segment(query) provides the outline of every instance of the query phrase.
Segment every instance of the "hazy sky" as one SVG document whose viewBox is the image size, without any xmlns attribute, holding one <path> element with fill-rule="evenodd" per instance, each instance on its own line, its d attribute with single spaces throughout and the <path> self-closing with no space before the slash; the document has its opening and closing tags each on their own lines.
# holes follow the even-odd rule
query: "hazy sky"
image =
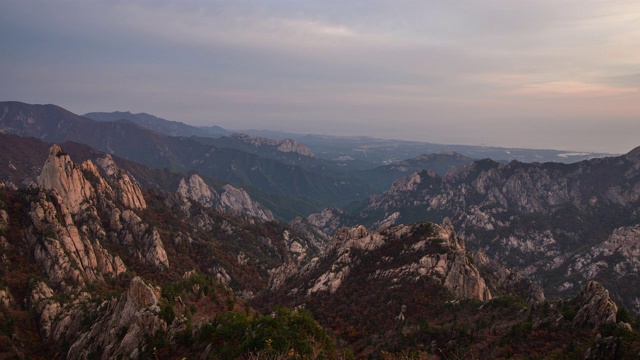
<svg viewBox="0 0 640 360">
<path fill-rule="evenodd" d="M 54 103 L 79 114 L 94 111 L 122 111 L 143 112 L 196 125 L 214 124 L 233 129 L 259 128 L 294 132 L 358 135 L 450 143 L 618 152 L 625 152 L 640 144 L 640 1 L 543 0 L 479 1 L 373 1 L 234 0 L 222 1 L 58 1 L 1 0 L 0 5 L 0 100 L 16 100 L 31 103 Z"/>
</svg>

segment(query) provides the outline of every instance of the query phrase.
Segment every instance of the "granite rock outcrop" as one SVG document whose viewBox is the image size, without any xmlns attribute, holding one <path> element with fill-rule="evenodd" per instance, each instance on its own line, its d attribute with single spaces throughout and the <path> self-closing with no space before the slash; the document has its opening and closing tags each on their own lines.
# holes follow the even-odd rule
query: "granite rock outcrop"
<svg viewBox="0 0 640 360">
<path fill-rule="evenodd" d="M 245 190 L 227 184 L 217 191 L 206 184 L 204 180 L 198 174 L 192 174 L 188 179 L 184 178 L 180 181 L 177 192 L 186 198 L 191 198 L 204 206 L 213 208 L 219 211 L 235 215 L 244 215 L 264 221 L 273 221 L 275 218 L 272 212 L 257 202 L 253 200 Z"/>
</svg>

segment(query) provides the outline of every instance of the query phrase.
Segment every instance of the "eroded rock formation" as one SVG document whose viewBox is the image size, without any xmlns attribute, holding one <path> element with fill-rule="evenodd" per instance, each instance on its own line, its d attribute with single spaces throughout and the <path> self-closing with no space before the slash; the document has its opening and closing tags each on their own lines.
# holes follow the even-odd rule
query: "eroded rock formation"
<svg viewBox="0 0 640 360">
<path fill-rule="evenodd" d="M 273 221 L 274 217 L 270 210 L 267 209 L 257 202 L 251 199 L 248 193 L 242 189 L 227 184 L 222 187 L 219 192 L 208 186 L 200 176 L 196 174 L 192 174 L 188 179 L 182 178 L 176 191 L 183 196 L 195 200 L 204 206 L 213 208 L 219 211 L 236 215 L 242 214 L 265 221 Z"/>
</svg>

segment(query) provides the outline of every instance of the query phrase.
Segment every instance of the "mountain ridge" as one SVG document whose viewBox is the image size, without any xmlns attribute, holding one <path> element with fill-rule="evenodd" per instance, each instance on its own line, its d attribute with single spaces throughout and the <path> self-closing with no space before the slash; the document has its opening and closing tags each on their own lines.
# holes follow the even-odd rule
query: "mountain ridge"
<svg viewBox="0 0 640 360">
<path fill-rule="evenodd" d="M 186 138 L 161 135 L 128 122 L 98 122 L 78 116 L 59 107 L 51 106 L 35 106 L 19 103 L 0 103 L 7 111 L 0 125 L 1 131 L 22 136 L 31 136 L 53 142 L 75 141 L 87 144 L 100 150 L 155 168 L 168 168 L 181 172 L 192 170 L 206 176 L 233 183 L 250 191 L 254 187 L 281 198 L 290 197 L 299 203 L 298 210 L 316 208 L 336 202 L 344 203 L 367 196 L 371 191 L 368 185 L 360 180 L 347 177 L 337 177 L 333 174 L 322 174 L 312 173 L 297 165 L 290 165 L 268 158 L 263 158 L 231 148 L 220 148 Z M 281 216 L 291 216 L 282 211 Z"/>
<path fill-rule="evenodd" d="M 583 282 L 594 278 L 569 272 L 571 256 L 582 258 L 579 254 L 605 241 L 619 228 L 637 225 L 640 221 L 637 209 L 640 204 L 640 162 L 636 156 L 638 148 L 628 154 L 616 157 L 594 159 L 572 164 L 514 162 L 502 164 L 486 159 L 454 170 L 442 177 L 428 171 L 418 172 L 397 181 L 387 192 L 370 197 L 354 215 L 370 226 L 380 219 L 394 215 L 391 223 L 436 220 L 449 216 L 469 246 L 475 250 L 482 249 L 490 258 L 500 261 L 544 283 L 545 290 L 554 295 L 575 291 Z M 627 307 L 640 311 L 634 300 L 638 295 L 632 287 L 614 286 L 610 269 L 604 267 L 595 278 L 610 287 Z M 624 275 L 629 284 L 638 282 L 631 272 Z"/>
<path fill-rule="evenodd" d="M 177 121 L 168 120 L 146 113 L 132 113 L 128 111 L 124 112 L 117 111 L 115 112 L 93 112 L 87 113 L 81 116 L 94 120 L 99 121 L 111 122 L 121 120 L 127 120 L 145 128 L 170 136 L 182 136 L 186 137 L 195 136 L 202 136 L 203 133 L 209 136 L 216 137 L 231 135 L 229 131 L 219 126 L 207 126 L 199 127 L 193 126 Z"/>
<path fill-rule="evenodd" d="M 325 357 L 330 359 L 357 358 L 635 358 L 640 351 L 640 323 L 627 309 L 639 314 L 640 184 L 640 147 L 620 156 L 587 160 L 573 164 L 475 161 L 455 153 L 427 154 L 379 167 L 377 175 L 392 183 L 387 191 L 352 202 L 342 210 L 334 206 L 313 214 L 287 209 L 297 216 L 286 225 L 261 204 L 291 207 L 277 197 L 313 189 L 319 193 L 336 191 L 340 164 L 317 158 L 288 151 L 289 161 L 306 161 L 302 167 L 258 155 L 276 142 L 250 141 L 245 144 L 259 149 L 253 154 L 234 148 L 219 148 L 202 138 L 168 137 L 125 120 L 99 124 L 54 106 L 27 107 L 3 111 L 0 126 L 7 131 L 48 138 L 84 136 L 114 153 L 77 143 L 48 144 L 36 139 L 0 133 L 0 345 L 0 357 L 45 358 L 178 358 Z M 173 168 L 151 168 L 117 156 L 127 151 Z M 247 184 L 246 190 L 199 172 L 222 173 Z M 345 203 L 358 198 L 347 185 L 342 193 L 327 193 Z M 278 173 L 258 190 L 250 180 Z M 130 134 L 144 138 L 136 144 L 123 144 Z M 300 176 L 301 182 L 284 182 L 291 176 Z M 304 183 L 309 188 L 286 189 Z M 341 173 L 355 172 L 356 165 Z"/>
</svg>

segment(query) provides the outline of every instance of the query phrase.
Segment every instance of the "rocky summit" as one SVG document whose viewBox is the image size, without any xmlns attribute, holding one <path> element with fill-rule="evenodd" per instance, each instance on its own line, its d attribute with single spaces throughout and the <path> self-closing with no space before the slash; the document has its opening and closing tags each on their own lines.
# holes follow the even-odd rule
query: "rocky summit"
<svg viewBox="0 0 640 360">
<path fill-rule="evenodd" d="M 139 188 L 128 176 L 112 166 L 109 181 L 102 177 L 91 160 L 77 166 L 57 145 L 53 145 L 38 180 L 42 187 L 34 189 L 33 198 L 28 216 L 31 220 L 30 226 L 25 229 L 26 238 L 31 242 L 36 262 L 57 288 L 68 290 L 85 286 L 89 282 L 106 281 L 106 277 L 113 277 L 127 270 L 120 258 L 109 254 L 102 244 L 114 243 L 127 247 L 131 253 L 140 259 L 160 269 L 169 267 L 168 259 L 159 233 L 143 221 L 135 212 L 146 207 Z"/>
<path fill-rule="evenodd" d="M 192 174 L 187 180 L 181 178 L 177 191 L 180 195 L 194 200 L 205 206 L 214 208 L 219 211 L 234 214 L 242 214 L 265 221 L 274 221 L 274 215 L 267 209 L 257 202 L 253 201 L 247 192 L 242 189 L 226 184 L 218 191 L 209 187 L 200 176 L 196 174 Z"/>
<path fill-rule="evenodd" d="M 315 269 L 325 267 L 322 261 L 331 261 L 330 270 L 321 274 L 317 278 L 310 281 L 311 286 L 306 291 L 308 296 L 320 291 L 335 293 L 352 271 L 353 267 L 367 261 L 362 258 L 374 255 L 370 253 L 383 252 L 382 248 L 401 248 L 393 242 L 403 242 L 400 254 L 387 253 L 370 276 L 377 279 L 387 279 L 391 283 L 397 283 L 403 280 L 410 279 L 417 281 L 423 277 L 427 277 L 443 286 L 457 298 L 472 298 L 480 300 L 490 300 L 492 296 L 478 270 L 467 257 L 464 245 L 457 237 L 450 222 L 443 225 L 423 224 L 422 226 L 431 227 L 428 232 L 419 225 L 409 226 L 403 225 L 387 228 L 380 232 L 369 233 L 363 226 L 342 229 L 335 234 L 326 253 L 332 254 L 332 258 L 325 258 L 315 264 Z M 416 258 L 421 255 L 416 262 L 401 261 L 402 265 L 398 267 L 383 265 L 397 263 L 396 257 Z M 307 268 L 304 272 L 314 272 L 314 268 Z M 440 249 L 430 253 L 433 248 Z"/>
</svg>

